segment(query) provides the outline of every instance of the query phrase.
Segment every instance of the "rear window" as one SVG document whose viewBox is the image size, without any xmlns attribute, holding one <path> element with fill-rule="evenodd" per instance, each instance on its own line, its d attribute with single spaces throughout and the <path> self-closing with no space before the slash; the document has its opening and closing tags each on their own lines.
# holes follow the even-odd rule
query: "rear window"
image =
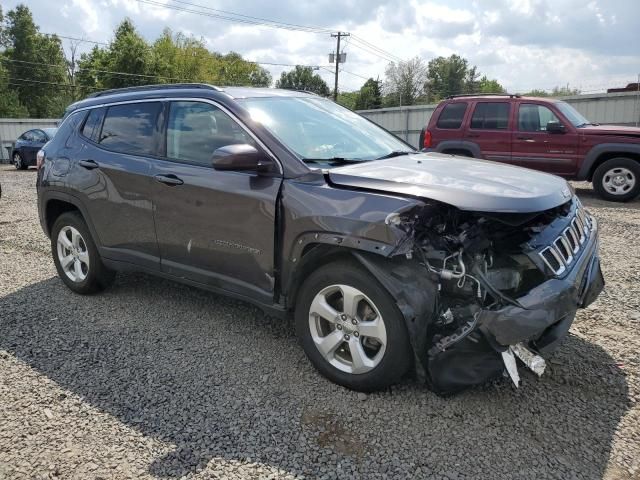
<svg viewBox="0 0 640 480">
<path fill-rule="evenodd" d="M 436 124 L 437 128 L 446 129 L 459 129 L 461 126 L 465 112 L 467 107 L 467 103 L 461 102 L 459 103 L 448 103 L 443 109 Z"/>
<path fill-rule="evenodd" d="M 161 102 L 146 102 L 144 103 L 126 104 L 109 107 L 107 111 L 98 143 L 108 149 L 120 152 L 134 154 L 150 155 L 155 153 L 154 142 L 154 132 L 158 116 L 161 109 Z"/>
<path fill-rule="evenodd" d="M 475 129 L 500 130 L 505 130 L 508 128 L 509 118 L 510 104 L 503 102 L 483 102 L 481 103 L 477 103 L 471 120 L 470 128 Z"/>
</svg>

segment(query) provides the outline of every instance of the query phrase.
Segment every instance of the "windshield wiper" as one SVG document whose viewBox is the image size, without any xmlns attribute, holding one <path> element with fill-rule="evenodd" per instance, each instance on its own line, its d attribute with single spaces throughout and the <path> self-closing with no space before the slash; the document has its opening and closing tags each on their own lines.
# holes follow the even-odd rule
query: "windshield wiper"
<svg viewBox="0 0 640 480">
<path fill-rule="evenodd" d="M 581 128 L 587 126 L 598 126 L 601 124 L 595 123 L 586 122 L 576 126 L 576 128 Z"/>
<path fill-rule="evenodd" d="M 376 158 L 376 160 L 386 159 L 415 153 L 417 152 L 411 151 L 393 151 L 389 153 L 380 157 Z"/>
<path fill-rule="evenodd" d="M 342 157 L 333 157 L 329 158 L 302 158 L 302 161 L 306 163 L 332 163 L 340 165 L 346 164 L 359 163 L 365 162 L 367 160 L 350 159 Z"/>
</svg>

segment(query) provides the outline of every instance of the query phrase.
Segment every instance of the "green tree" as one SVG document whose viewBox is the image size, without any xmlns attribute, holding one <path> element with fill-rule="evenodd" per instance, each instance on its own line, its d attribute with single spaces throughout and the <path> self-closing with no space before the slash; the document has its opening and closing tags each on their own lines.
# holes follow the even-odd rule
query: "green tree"
<svg viewBox="0 0 640 480">
<path fill-rule="evenodd" d="M 490 79 L 484 76 L 478 81 L 477 89 L 472 93 L 505 93 L 505 89 L 498 81 L 494 79 Z"/>
<path fill-rule="evenodd" d="M 382 107 L 382 86 L 380 81 L 369 78 L 361 88 L 355 102 L 355 109 L 358 110 L 377 109 Z"/>
<path fill-rule="evenodd" d="M 568 85 L 564 87 L 555 86 L 550 92 L 540 89 L 534 89 L 529 91 L 522 94 L 523 96 L 538 97 L 552 97 L 571 96 L 580 94 L 580 89 L 571 89 Z"/>
<path fill-rule="evenodd" d="M 349 92 L 339 91 L 337 99 L 337 103 L 343 106 L 352 110 L 357 110 L 357 103 L 360 96 L 360 92 L 358 91 Z"/>
<path fill-rule="evenodd" d="M 281 76 L 276 82 L 276 88 L 282 88 L 287 89 L 309 91 L 324 96 L 328 96 L 331 92 L 327 84 L 318 74 L 314 74 L 312 67 L 305 67 L 297 65 L 294 70 L 287 72 L 282 72 Z"/>
<path fill-rule="evenodd" d="M 576 89 L 570 88 L 568 84 L 564 87 L 559 87 L 557 86 L 553 88 L 551 93 L 550 96 L 555 97 L 566 96 L 570 96 L 577 95 L 581 93 L 579 89 Z"/>
<path fill-rule="evenodd" d="M 359 90 L 351 92 L 340 92 L 338 96 L 337 103 L 353 110 L 360 110 L 381 108 L 382 104 L 381 82 L 370 77 Z"/>
<path fill-rule="evenodd" d="M 233 52 L 223 55 L 218 55 L 218 60 L 220 63 L 220 81 L 216 82 L 222 85 L 230 85 L 259 86 L 263 87 L 270 86 L 272 79 L 270 73 L 255 63 L 244 60 L 240 54 Z"/>
<path fill-rule="evenodd" d="M 468 88 L 472 88 L 474 80 L 470 74 L 468 61 L 460 56 L 454 54 L 447 58 L 443 57 L 438 57 L 430 61 L 428 65 L 427 79 L 425 87 L 428 102 L 435 102 L 450 95 L 466 93 L 470 93 Z"/>
<path fill-rule="evenodd" d="M 136 30 L 131 20 L 127 18 L 116 28 L 114 39 L 110 43 L 106 57 L 106 69 L 115 72 L 124 72 L 130 75 L 122 75 L 107 73 L 103 74 L 108 88 L 115 88 L 156 83 L 157 79 L 150 75 L 151 49 L 144 39 Z"/>
<path fill-rule="evenodd" d="M 3 61 L 9 83 L 15 84 L 10 87 L 16 93 L 20 103 L 26 107 L 30 116 L 37 117 L 56 117 L 61 114 L 59 97 L 71 98 L 72 87 L 68 85 L 65 58 L 60 39 L 56 36 L 42 35 L 34 22 L 29 8 L 23 5 L 19 5 L 14 9 L 8 12 L 4 21 L 2 36 L 5 48 L 3 55 Z"/>
<path fill-rule="evenodd" d="M 3 63 L 0 60 L 0 117 L 7 118 L 24 118 L 29 116 L 29 112 L 25 106 L 20 101 L 17 91 L 12 89 L 7 77 L 8 73 Z"/>
<path fill-rule="evenodd" d="M 448 57 L 438 57 L 431 60 L 428 65 L 427 80 L 425 86 L 425 99 L 430 103 L 434 103 L 450 95 L 480 93 L 503 93 L 504 89 L 497 80 L 490 79 L 484 74 L 481 78 L 476 66 L 469 65 L 469 60 L 454 54 Z"/>
</svg>

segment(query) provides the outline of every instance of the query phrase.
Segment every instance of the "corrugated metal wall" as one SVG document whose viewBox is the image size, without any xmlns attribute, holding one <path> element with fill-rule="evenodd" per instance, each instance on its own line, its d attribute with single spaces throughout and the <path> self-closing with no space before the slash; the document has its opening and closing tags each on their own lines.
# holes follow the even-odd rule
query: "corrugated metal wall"
<svg viewBox="0 0 640 480">
<path fill-rule="evenodd" d="M 636 92 L 624 92 L 620 93 L 582 95 L 562 98 L 572 105 L 589 120 L 596 123 L 626 125 L 635 125 L 640 119 L 640 105 L 638 96 Z M 412 145 L 417 146 L 421 129 L 426 125 L 437 105 L 419 105 L 421 106 L 398 107 L 374 110 L 366 110 L 357 112 L 404 139 Z"/>
<path fill-rule="evenodd" d="M 36 128 L 40 128 L 57 127 L 59 120 L 57 119 L 0 119 L 0 163 L 7 163 L 10 157 L 6 147 L 11 147 L 17 138 L 23 133 L 28 130 Z"/>
</svg>

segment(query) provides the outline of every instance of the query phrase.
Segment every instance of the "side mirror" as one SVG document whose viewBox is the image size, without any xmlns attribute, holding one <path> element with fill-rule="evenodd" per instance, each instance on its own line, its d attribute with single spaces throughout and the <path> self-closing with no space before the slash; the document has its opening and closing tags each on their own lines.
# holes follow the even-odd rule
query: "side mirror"
<svg viewBox="0 0 640 480">
<path fill-rule="evenodd" d="M 215 170 L 232 171 L 255 171 L 262 172 L 269 171 L 273 165 L 273 161 L 254 147 L 247 144 L 236 144 L 222 147 L 214 151 L 212 158 L 212 164 Z"/>
<path fill-rule="evenodd" d="M 566 130 L 564 125 L 559 122 L 555 121 L 549 121 L 546 126 L 546 131 L 549 133 L 565 133 Z"/>
</svg>

